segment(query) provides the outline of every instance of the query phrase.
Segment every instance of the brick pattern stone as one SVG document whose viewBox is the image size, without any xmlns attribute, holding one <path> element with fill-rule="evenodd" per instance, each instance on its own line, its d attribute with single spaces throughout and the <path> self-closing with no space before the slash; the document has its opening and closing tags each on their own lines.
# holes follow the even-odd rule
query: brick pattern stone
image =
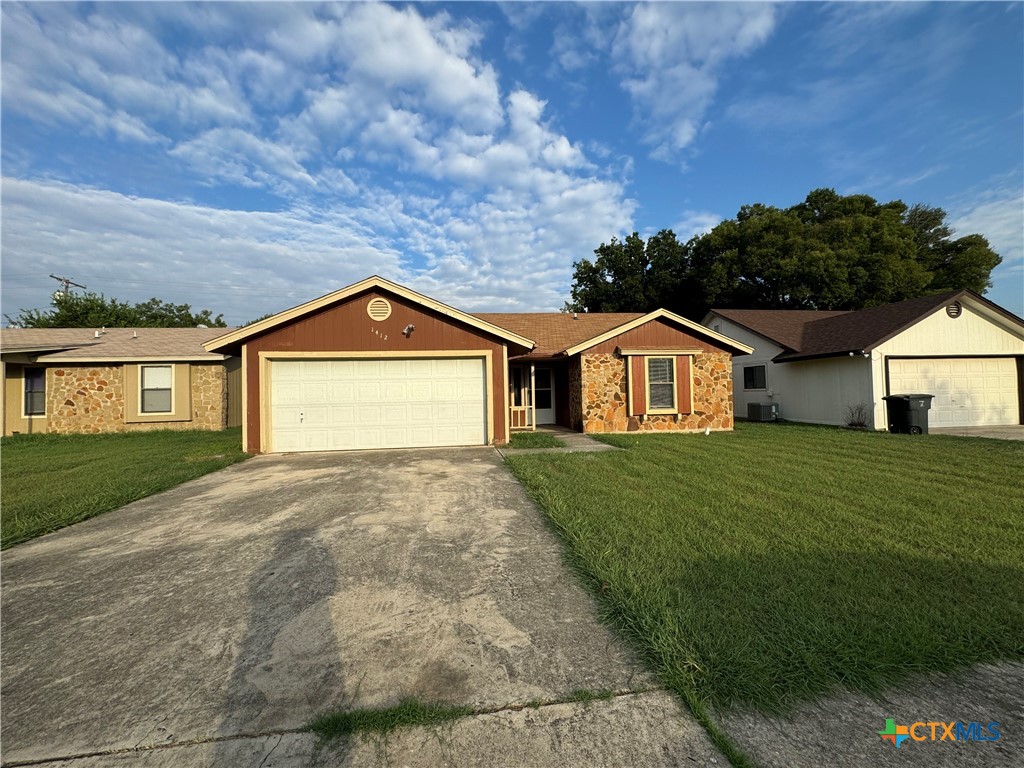
<svg viewBox="0 0 1024 768">
<path fill-rule="evenodd" d="M 91 365 L 67 365 L 47 368 L 47 399 L 48 431 L 52 433 L 91 433 L 166 430 L 218 430 L 226 428 L 227 412 L 227 376 L 223 364 L 190 364 L 192 420 L 148 423 L 125 423 L 124 367 L 120 365 L 103 366 Z"/>
<path fill-rule="evenodd" d="M 647 431 L 673 431 L 728 430 L 733 428 L 733 387 L 731 371 L 731 355 L 726 352 L 700 354 L 693 357 L 693 375 L 694 413 L 681 415 L 677 421 L 675 415 L 628 416 L 626 360 L 617 354 L 581 354 L 582 431 L 589 433 Z"/>
</svg>

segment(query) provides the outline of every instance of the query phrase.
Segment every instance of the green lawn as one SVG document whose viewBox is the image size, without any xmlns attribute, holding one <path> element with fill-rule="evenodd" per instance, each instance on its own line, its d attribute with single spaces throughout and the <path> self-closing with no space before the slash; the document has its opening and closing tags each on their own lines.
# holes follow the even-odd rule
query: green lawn
<svg viewBox="0 0 1024 768">
<path fill-rule="evenodd" d="M 543 432 L 513 432 L 510 438 L 509 447 L 516 449 L 551 448 L 557 448 L 566 446 L 563 441 L 551 434 Z"/>
<path fill-rule="evenodd" d="M 508 457 L 507 461 L 564 536 L 569 557 L 594 590 L 607 617 L 627 632 L 667 685 L 700 711 L 707 703 L 782 711 L 801 701 L 841 688 L 871 691 L 923 671 L 942 671 L 981 661 L 1024 658 L 1024 443 L 940 436 L 902 436 L 799 425 L 740 424 L 733 434 L 608 436 L 603 440 L 626 450 L 600 453 Z"/>
<path fill-rule="evenodd" d="M 162 431 L 101 435 L 25 435 L 3 438 L 0 444 L 0 471 L 3 475 L 0 487 L 0 544 L 3 548 L 86 519 L 248 458 L 241 450 L 240 428 L 220 432 L 194 431 Z"/>
</svg>

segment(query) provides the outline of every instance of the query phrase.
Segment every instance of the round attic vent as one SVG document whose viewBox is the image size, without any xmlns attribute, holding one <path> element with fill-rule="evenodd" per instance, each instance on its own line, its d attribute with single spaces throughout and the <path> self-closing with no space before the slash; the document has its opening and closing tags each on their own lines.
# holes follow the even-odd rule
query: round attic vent
<svg viewBox="0 0 1024 768">
<path fill-rule="evenodd" d="M 960 316 L 962 312 L 962 306 L 959 301 L 954 301 L 946 307 L 946 312 L 949 317 L 954 319 Z"/>
<path fill-rule="evenodd" d="M 374 321 L 381 321 L 385 320 L 391 315 L 392 309 L 391 305 L 386 299 L 380 298 L 373 298 L 367 306 L 367 313 Z"/>
</svg>

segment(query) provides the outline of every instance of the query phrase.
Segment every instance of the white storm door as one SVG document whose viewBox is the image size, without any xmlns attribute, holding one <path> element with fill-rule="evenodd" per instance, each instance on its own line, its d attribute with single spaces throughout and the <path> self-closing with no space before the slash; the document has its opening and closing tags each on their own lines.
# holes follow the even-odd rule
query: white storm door
<svg viewBox="0 0 1024 768">
<path fill-rule="evenodd" d="M 536 418 L 537 425 L 555 424 L 554 386 L 552 369 L 548 368 L 536 367 L 534 374 L 534 398 Z"/>
</svg>

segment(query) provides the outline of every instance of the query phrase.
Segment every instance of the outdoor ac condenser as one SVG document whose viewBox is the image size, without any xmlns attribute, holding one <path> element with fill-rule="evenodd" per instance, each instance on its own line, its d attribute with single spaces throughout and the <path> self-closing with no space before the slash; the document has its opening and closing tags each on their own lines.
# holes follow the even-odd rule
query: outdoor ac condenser
<svg viewBox="0 0 1024 768">
<path fill-rule="evenodd" d="M 748 413 L 747 415 L 748 421 L 759 421 L 763 422 L 772 421 L 777 421 L 779 417 L 779 407 L 778 403 L 748 403 Z"/>
</svg>

